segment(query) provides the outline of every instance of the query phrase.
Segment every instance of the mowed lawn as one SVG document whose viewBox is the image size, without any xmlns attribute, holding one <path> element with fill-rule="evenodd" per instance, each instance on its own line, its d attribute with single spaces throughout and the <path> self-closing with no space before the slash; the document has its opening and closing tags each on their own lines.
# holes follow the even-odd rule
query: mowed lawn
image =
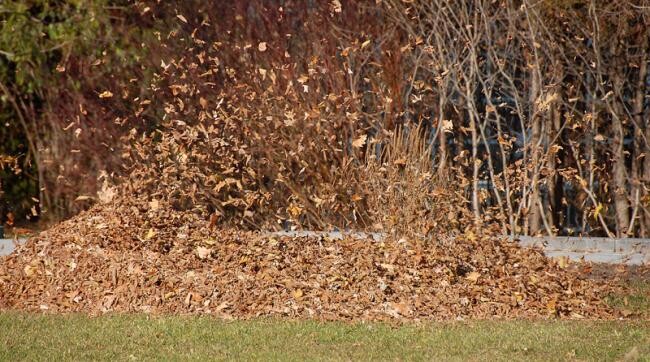
<svg viewBox="0 0 650 362">
<path fill-rule="evenodd" d="M 290 321 L 263 319 L 248 321 L 225 321 L 208 317 L 151 317 L 144 315 L 115 315 L 92 318 L 79 315 L 45 315 L 4 312 L 0 314 L 0 361 L 26 360 L 214 360 L 237 359 L 272 360 L 443 360 L 630 360 L 650 360 L 650 323 L 639 321 L 596 322 L 592 321 L 486 321 L 412 324 L 402 325 L 300 321 Z"/>
<path fill-rule="evenodd" d="M 429 322 L 394 325 L 383 323 L 350 323 L 261 319 L 246 321 L 227 321 L 211 317 L 127 315 L 108 315 L 97 317 L 71 314 L 58 315 L 0 311 L 0 361 L 31 360 L 227 360 L 235 359 L 256 360 L 481 360 L 485 361 L 504 360 L 605 360 L 650 361 L 650 282 L 637 279 L 629 284 L 631 294 L 608 299 L 613 307 L 630 311 L 641 318 L 627 321 L 578 321 L 556 320 L 532 321 L 476 321 L 439 323 Z"/>
</svg>

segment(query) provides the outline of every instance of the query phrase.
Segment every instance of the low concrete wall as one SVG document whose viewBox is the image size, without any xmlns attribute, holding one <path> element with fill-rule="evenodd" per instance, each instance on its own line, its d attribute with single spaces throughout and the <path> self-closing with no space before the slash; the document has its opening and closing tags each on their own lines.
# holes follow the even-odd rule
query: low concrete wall
<svg viewBox="0 0 650 362">
<path fill-rule="evenodd" d="M 2 256 L 9 255 L 15 248 L 16 243 L 21 243 L 25 241 L 25 239 L 20 239 L 16 240 L 10 239 L 0 239 L 0 256 Z"/>
<path fill-rule="evenodd" d="M 538 246 L 546 249 L 557 250 L 563 250 L 579 252 L 593 252 L 598 251 L 602 252 L 625 253 L 650 253 L 650 239 L 646 239 L 626 238 L 616 239 L 600 237 L 538 237 L 521 236 L 514 238 L 525 246 Z"/>
<path fill-rule="evenodd" d="M 573 260 L 582 260 L 601 263 L 640 265 L 641 264 L 650 264 L 650 239 L 640 239 L 626 238 L 618 239 L 591 237 L 539 237 L 520 236 L 513 238 L 525 247 L 541 247 L 548 257 L 567 257 Z M 382 241 L 386 236 L 381 233 L 344 232 L 284 231 L 268 233 L 271 235 L 301 237 L 299 236 L 322 236 L 334 239 L 342 239 L 344 235 L 364 239 L 370 238 L 376 241 Z M 14 251 L 15 243 L 23 243 L 25 239 L 14 240 L 8 239 L 0 239 L 0 256 L 7 255 Z"/>
<path fill-rule="evenodd" d="M 518 236 L 510 239 L 517 240 L 523 247 L 538 247 L 544 250 L 545 254 L 550 257 L 567 257 L 573 260 L 584 260 L 589 262 L 633 265 L 650 264 L 650 239 L 643 239 L 625 238 L 617 239 L 597 237 L 540 237 Z M 301 236 L 315 236 L 320 235 L 334 239 L 339 239 L 346 235 L 359 238 L 371 238 L 377 241 L 381 240 L 386 236 L 382 233 L 338 232 L 284 231 L 271 233 L 272 235 Z"/>
<path fill-rule="evenodd" d="M 650 263 L 650 239 L 644 239 L 626 238 L 616 239 L 600 237 L 533 237 L 521 236 L 516 238 L 524 246 L 534 246 L 541 247 L 548 256 L 567 256 L 573 259 L 579 259 L 583 258 L 587 261 L 606 263 L 614 263 L 633 264 L 637 265 Z"/>
</svg>

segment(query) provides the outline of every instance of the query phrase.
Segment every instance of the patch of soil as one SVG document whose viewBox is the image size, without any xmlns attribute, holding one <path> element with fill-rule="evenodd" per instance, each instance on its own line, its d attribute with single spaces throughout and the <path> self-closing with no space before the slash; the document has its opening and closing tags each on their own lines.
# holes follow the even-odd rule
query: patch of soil
<svg viewBox="0 0 650 362">
<path fill-rule="evenodd" d="M 617 281 L 621 283 L 650 282 L 650 265 L 632 265 L 618 264 L 618 265 L 599 263 L 573 263 L 570 268 L 582 274 L 587 278 L 601 282 L 613 281 Z"/>
</svg>

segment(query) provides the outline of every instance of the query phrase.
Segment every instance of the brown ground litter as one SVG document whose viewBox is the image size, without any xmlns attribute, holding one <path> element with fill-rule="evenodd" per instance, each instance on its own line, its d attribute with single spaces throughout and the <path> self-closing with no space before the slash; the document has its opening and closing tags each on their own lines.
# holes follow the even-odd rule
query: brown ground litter
<svg viewBox="0 0 650 362">
<path fill-rule="evenodd" d="M 494 318 L 616 318 L 619 314 L 607 306 L 604 299 L 619 288 L 610 281 L 587 279 L 584 274 L 546 258 L 541 251 L 521 248 L 514 243 L 496 238 L 467 236 L 461 241 L 442 240 L 424 243 L 407 240 L 376 242 L 371 240 L 273 237 L 254 232 L 209 229 L 209 221 L 193 213 L 175 210 L 164 202 L 119 197 L 106 204 L 101 204 L 32 238 L 0 262 L 0 308 L 37 311 L 99 313 L 112 311 L 193 314 L 212 314 L 228 318 L 246 318 L 261 316 L 347 320 Z"/>
</svg>

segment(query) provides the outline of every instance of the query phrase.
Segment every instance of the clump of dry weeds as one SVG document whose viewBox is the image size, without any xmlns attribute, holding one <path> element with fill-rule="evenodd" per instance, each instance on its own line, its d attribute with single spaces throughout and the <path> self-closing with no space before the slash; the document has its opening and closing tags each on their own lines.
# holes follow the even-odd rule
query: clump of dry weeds
<svg viewBox="0 0 650 362">
<path fill-rule="evenodd" d="M 365 167 L 360 170 L 368 196 L 368 212 L 376 222 L 375 227 L 386 231 L 393 236 L 402 236 L 422 240 L 434 238 L 442 238 L 446 235 L 460 231 L 462 227 L 463 214 L 466 209 L 458 190 L 441 175 L 435 172 L 433 155 L 430 131 L 420 125 L 409 128 L 401 128 L 387 134 L 383 143 L 380 139 L 371 141 L 367 154 Z"/>
</svg>

